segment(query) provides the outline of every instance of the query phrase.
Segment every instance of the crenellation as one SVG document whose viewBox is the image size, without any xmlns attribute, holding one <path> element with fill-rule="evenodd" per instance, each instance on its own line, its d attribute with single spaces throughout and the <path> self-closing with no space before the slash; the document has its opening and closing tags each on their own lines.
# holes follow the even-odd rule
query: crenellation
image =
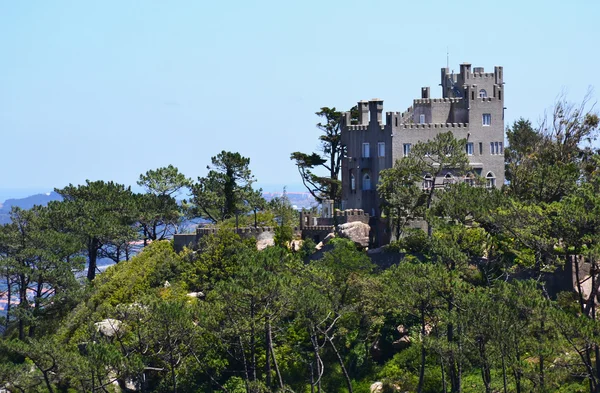
<svg viewBox="0 0 600 393">
<path fill-rule="evenodd" d="M 495 74 L 493 73 L 473 73 L 469 75 L 473 77 L 474 78 L 491 78 L 495 76 Z"/>
<path fill-rule="evenodd" d="M 407 123 L 399 125 L 399 128 L 406 129 L 423 129 L 428 128 L 426 129 L 435 128 L 468 128 L 469 123 L 426 123 L 422 124 L 414 123 Z"/>
<path fill-rule="evenodd" d="M 462 98 L 446 97 L 444 98 L 436 98 L 422 99 L 424 98 L 418 99 L 414 99 L 413 102 L 414 105 L 425 104 L 438 103 L 449 104 L 461 102 L 463 101 Z"/>
</svg>

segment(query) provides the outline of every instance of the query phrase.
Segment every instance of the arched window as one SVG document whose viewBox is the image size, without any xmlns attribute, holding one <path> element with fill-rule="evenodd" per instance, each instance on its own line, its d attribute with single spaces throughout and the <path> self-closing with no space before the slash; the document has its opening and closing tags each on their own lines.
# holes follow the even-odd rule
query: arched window
<svg viewBox="0 0 600 393">
<path fill-rule="evenodd" d="M 356 180 L 354 175 L 352 171 L 350 173 L 350 187 L 351 191 L 355 191 L 356 189 Z"/>
<path fill-rule="evenodd" d="M 470 172 L 466 174 L 464 180 L 465 183 L 471 186 L 474 186 L 475 184 L 475 177 L 473 173 Z"/>
<path fill-rule="evenodd" d="M 430 190 L 433 186 L 433 178 L 430 174 L 426 174 L 423 179 L 423 189 L 426 190 Z"/>
<path fill-rule="evenodd" d="M 370 190 L 371 188 L 371 182 L 370 175 L 367 173 L 366 172 L 363 176 L 363 185 L 362 189 L 365 190 Z"/>
<path fill-rule="evenodd" d="M 485 89 L 481 89 L 479 92 L 479 97 L 482 98 L 487 98 L 487 93 Z"/>
<path fill-rule="evenodd" d="M 447 173 L 444 177 L 443 183 L 445 187 L 449 185 L 454 184 L 455 180 L 453 175 L 449 173 Z"/>
<path fill-rule="evenodd" d="M 492 172 L 488 172 L 486 176 L 486 186 L 489 190 L 490 189 L 496 186 L 496 180 L 495 176 Z"/>
</svg>

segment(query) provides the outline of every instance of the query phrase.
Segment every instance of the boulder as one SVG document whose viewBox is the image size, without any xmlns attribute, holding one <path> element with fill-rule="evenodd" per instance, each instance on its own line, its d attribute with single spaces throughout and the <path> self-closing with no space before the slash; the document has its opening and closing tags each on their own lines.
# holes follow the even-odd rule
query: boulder
<svg viewBox="0 0 600 393">
<path fill-rule="evenodd" d="M 293 252 L 297 252 L 301 250 L 303 242 L 302 240 L 292 240 L 290 246 L 291 251 Z"/>
<path fill-rule="evenodd" d="M 191 298 L 204 298 L 205 296 L 206 295 L 202 292 L 190 292 L 185 295 Z"/>
<path fill-rule="evenodd" d="M 96 330 L 102 334 L 107 337 L 112 337 L 116 335 L 119 331 L 121 327 L 122 323 L 120 320 L 118 320 L 107 318 L 100 322 L 95 323 Z"/>
<path fill-rule="evenodd" d="M 256 246 L 259 251 L 264 249 L 270 246 L 274 246 L 275 245 L 274 240 L 274 232 L 270 231 L 264 231 L 257 236 L 256 241 Z"/>
<path fill-rule="evenodd" d="M 338 235 L 343 238 L 346 238 L 353 241 L 356 244 L 364 248 L 368 247 L 369 243 L 369 238 L 370 226 L 362 222 L 357 221 L 338 225 L 337 230 Z"/>
<path fill-rule="evenodd" d="M 370 393 L 382 393 L 383 391 L 383 383 L 381 382 L 374 382 L 370 387 Z"/>
</svg>

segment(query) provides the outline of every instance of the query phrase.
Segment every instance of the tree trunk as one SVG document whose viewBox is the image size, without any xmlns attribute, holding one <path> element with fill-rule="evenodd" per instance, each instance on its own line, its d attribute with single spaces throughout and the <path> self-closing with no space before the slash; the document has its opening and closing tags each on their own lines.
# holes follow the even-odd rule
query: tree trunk
<svg viewBox="0 0 600 393">
<path fill-rule="evenodd" d="M 97 257 L 99 246 L 99 241 L 96 237 L 88 240 L 88 268 L 87 277 L 88 281 L 93 281 L 95 277 L 96 273 L 97 261 Z"/>
<path fill-rule="evenodd" d="M 36 286 L 36 293 L 34 299 L 34 316 L 37 316 L 40 306 L 40 301 L 42 296 L 43 286 L 41 282 L 38 282 Z M 29 334 L 28 334 L 30 338 L 34 337 L 35 331 L 35 323 L 32 323 L 29 328 Z"/>
<path fill-rule="evenodd" d="M 7 286 L 7 298 L 6 317 L 5 328 L 5 332 L 9 330 L 8 329 L 10 321 L 10 316 L 12 301 L 11 303 L 12 291 L 12 287 L 11 283 L 10 276 L 8 273 L 8 268 L 7 270 L 7 274 L 6 278 Z"/>
<path fill-rule="evenodd" d="M 257 380 L 256 367 L 256 350 L 255 345 L 256 347 L 255 336 L 255 324 L 254 319 L 255 315 L 253 298 L 252 300 L 252 304 L 250 308 L 251 327 L 250 338 L 250 374 L 252 382 Z"/>
<path fill-rule="evenodd" d="M 442 392 L 445 393 L 447 392 L 446 378 L 444 364 L 442 356 L 440 356 L 440 366 L 441 370 L 442 386 Z"/>
<path fill-rule="evenodd" d="M 248 385 L 249 378 L 248 365 L 246 357 L 242 339 L 241 336 L 238 336 L 239 346 L 240 344 L 240 350 L 244 367 L 245 382 L 246 392 L 249 393 L 249 383 Z"/>
<path fill-rule="evenodd" d="M 343 360 L 339 352 L 335 346 L 333 342 L 327 333 L 325 335 L 326 340 L 330 343 L 330 344 L 335 353 L 347 383 L 348 391 L 349 393 L 353 393 L 352 383 L 343 361 Z"/>
<path fill-rule="evenodd" d="M 276 357 L 274 352 L 274 348 L 272 342 L 272 327 L 269 319 L 268 329 L 268 333 L 267 331 L 269 345 L 268 346 L 268 351 L 270 351 L 277 378 L 278 378 L 279 385 L 282 390 L 284 389 L 283 379 L 279 369 Z"/>
<path fill-rule="evenodd" d="M 478 345 L 478 349 L 480 354 L 481 362 L 481 372 L 483 384 L 484 384 L 486 393 L 491 393 L 491 378 L 490 367 L 487 358 L 485 343 L 483 339 L 479 339 Z"/>
<path fill-rule="evenodd" d="M 270 350 L 270 323 L 269 318 L 267 315 L 265 325 L 265 369 L 266 385 L 267 389 L 271 390 L 271 376 L 270 355 L 271 351 Z"/>
<path fill-rule="evenodd" d="M 27 310 L 28 306 L 27 295 L 27 288 L 28 286 L 25 278 L 22 274 L 19 277 L 20 286 L 19 284 L 19 308 Z M 20 316 L 18 326 L 18 332 L 19 340 L 23 341 L 25 337 L 24 330 L 25 328 L 23 318 Z"/>
<path fill-rule="evenodd" d="M 458 393 L 460 390 L 460 385 L 459 380 L 458 371 L 456 367 L 455 354 L 452 348 L 453 343 L 454 339 L 454 327 L 452 323 L 449 323 L 447 329 L 447 341 L 449 345 L 450 349 L 448 368 L 449 368 L 448 372 L 450 380 L 451 390 L 452 393 Z M 448 309 L 449 315 L 453 309 L 452 300 L 448 300 Z"/>
<path fill-rule="evenodd" d="M 310 377 L 311 393 L 314 393 L 314 384 L 315 386 L 314 379 L 314 368 L 312 363 L 310 363 Z"/>
<path fill-rule="evenodd" d="M 317 370 L 317 393 L 321 393 L 321 377 L 323 373 L 321 362 L 319 354 L 319 350 L 317 338 L 314 332 L 313 330 L 309 331 L 310 336 L 315 358 L 315 363 Z M 312 373 L 312 368 L 311 371 Z"/>
<path fill-rule="evenodd" d="M 45 370 L 47 371 L 42 371 L 45 383 L 49 393 L 54 393 L 54 391 L 50 382 L 48 374 L 49 370 Z"/>
<path fill-rule="evenodd" d="M 515 363 L 517 366 L 517 368 L 514 368 L 513 371 L 515 382 L 516 393 L 521 393 L 521 372 L 520 365 L 521 359 L 519 347 L 518 343 L 518 339 L 515 345 Z"/>
</svg>

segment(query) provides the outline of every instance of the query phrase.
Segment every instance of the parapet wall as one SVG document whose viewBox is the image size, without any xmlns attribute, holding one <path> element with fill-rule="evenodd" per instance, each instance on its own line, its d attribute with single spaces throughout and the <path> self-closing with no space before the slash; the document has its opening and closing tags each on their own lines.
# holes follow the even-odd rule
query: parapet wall
<svg viewBox="0 0 600 393">
<path fill-rule="evenodd" d="M 230 228 L 229 230 L 238 234 L 243 238 L 255 237 L 265 232 L 269 233 L 274 232 L 275 228 L 273 227 L 243 227 L 241 228 Z M 200 238 L 207 235 L 214 234 L 218 233 L 218 228 L 214 227 L 202 227 L 196 229 L 196 237 Z"/>
<path fill-rule="evenodd" d="M 208 235 L 216 234 L 220 229 L 213 226 L 207 226 L 203 227 L 196 228 L 196 233 L 192 234 L 174 234 L 174 247 L 176 251 L 181 251 L 185 247 L 192 247 L 196 246 L 201 238 Z M 276 228 L 268 226 L 269 227 L 258 227 L 228 228 L 226 230 L 236 233 L 243 239 L 260 238 L 263 233 L 273 237 Z M 301 234 L 299 228 L 295 227 L 293 231 L 297 234 Z"/>
<path fill-rule="evenodd" d="M 434 129 L 441 128 L 468 128 L 469 123 L 426 123 L 422 124 L 412 123 L 408 123 L 406 124 L 400 124 L 398 128 L 407 129 L 427 129 L 436 128 Z"/>
<path fill-rule="evenodd" d="M 362 222 L 368 225 L 369 221 L 369 214 L 365 213 L 362 209 L 346 209 L 348 210 L 340 211 L 336 212 L 337 223 L 342 224 L 354 222 Z"/>
<path fill-rule="evenodd" d="M 347 128 L 349 130 L 367 130 L 369 129 L 369 125 L 348 125 Z M 379 122 L 379 127 L 382 131 L 385 127 L 385 125 L 380 123 Z"/>
<path fill-rule="evenodd" d="M 458 103 L 464 100 L 461 98 L 431 98 L 427 99 L 416 99 L 412 102 L 416 105 L 421 104 L 442 103 L 450 104 L 454 103 Z"/>
<path fill-rule="evenodd" d="M 315 210 L 300 212 L 301 226 L 294 228 L 294 233 L 304 239 L 310 238 L 318 242 L 335 229 L 334 222 L 339 225 L 358 221 L 367 224 L 369 223 L 369 215 L 365 213 L 362 209 L 350 209 L 342 211 L 335 211 L 335 222 L 333 217 L 313 217 L 317 214 Z M 214 226 L 205 226 L 196 228 L 196 233 L 192 234 L 178 234 L 174 235 L 174 247 L 176 251 L 181 251 L 185 247 L 192 247 L 196 246 L 201 238 L 208 235 L 216 234 L 220 229 Z M 260 238 L 262 234 L 274 235 L 275 231 L 275 227 L 265 226 L 267 227 L 255 227 L 227 228 L 227 230 L 237 233 L 242 239 L 256 238 Z"/>
</svg>

